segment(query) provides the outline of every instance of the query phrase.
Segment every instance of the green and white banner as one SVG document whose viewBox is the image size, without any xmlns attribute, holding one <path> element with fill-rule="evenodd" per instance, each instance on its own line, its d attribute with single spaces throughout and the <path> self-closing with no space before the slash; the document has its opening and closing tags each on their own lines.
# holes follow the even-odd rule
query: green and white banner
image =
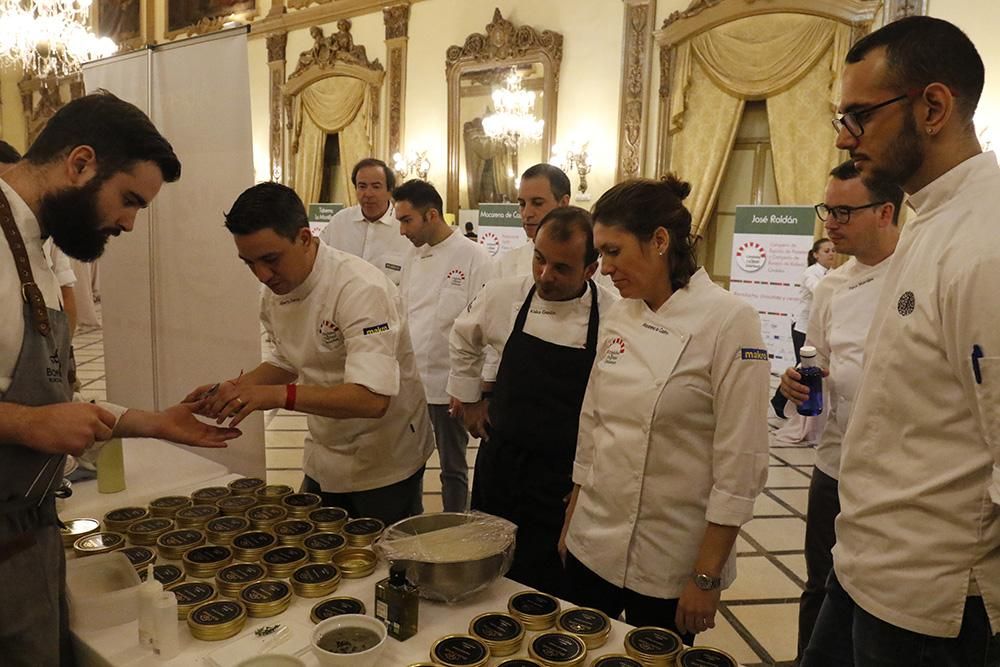
<svg viewBox="0 0 1000 667">
<path fill-rule="evenodd" d="M 318 236 L 323 231 L 334 215 L 346 206 L 341 203 L 313 203 L 308 205 L 308 217 L 310 228 L 314 236 Z"/>
<path fill-rule="evenodd" d="M 521 246 L 529 240 L 523 229 L 519 207 L 517 203 L 480 203 L 478 218 L 478 241 L 485 246 L 491 256 L 495 257 L 503 253 Z"/>
</svg>

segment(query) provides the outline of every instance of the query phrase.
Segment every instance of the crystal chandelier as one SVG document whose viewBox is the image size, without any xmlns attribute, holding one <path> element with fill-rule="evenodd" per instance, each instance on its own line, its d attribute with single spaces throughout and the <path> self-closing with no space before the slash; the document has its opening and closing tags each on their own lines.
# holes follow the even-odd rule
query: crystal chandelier
<svg viewBox="0 0 1000 667">
<path fill-rule="evenodd" d="M 110 38 L 98 38 L 88 27 L 91 0 L 0 0 L 0 63 L 6 66 L 19 66 L 27 73 L 32 73 L 38 77 L 63 76 L 78 71 L 81 63 L 110 55 L 116 52 L 117 46 Z"/>
<path fill-rule="evenodd" d="M 522 89 L 521 78 L 513 67 L 505 81 L 505 87 L 493 89 L 492 96 L 495 112 L 483 118 L 483 128 L 488 137 L 502 141 L 515 151 L 520 141 L 536 141 L 541 140 L 544 122 L 534 116 L 535 93 Z"/>
</svg>

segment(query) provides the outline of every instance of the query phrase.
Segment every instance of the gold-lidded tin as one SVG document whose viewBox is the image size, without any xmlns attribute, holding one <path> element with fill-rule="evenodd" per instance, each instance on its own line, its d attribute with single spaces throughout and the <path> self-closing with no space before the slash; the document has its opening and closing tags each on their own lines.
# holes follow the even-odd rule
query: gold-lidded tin
<svg viewBox="0 0 1000 667">
<path fill-rule="evenodd" d="M 230 490 L 231 494 L 240 496 L 247 495 L 253 496 L 254 492 L 258 489 L 266 486 L 265 480 L 254 477 L 245 477 L 231 481 L 227 484 L 227 488 Z"/>
<path fill-rule="evenodd" d="M 713 648 L 701 646 L 702 647 L 690 647 L 683 649 L 676 659 L 676 663 L 677 667 L 738 667 L 738 664 L 734 657 L 723 651 Z"/>
<path fill-rule="evenodd" d="M 217 641 L 227 639 L 236 635 L 242 630 L 246 623 L 248 615 L 247 610 L 241 602 L 229 600 L 214 600 L 199 605 L 190 611 L 187 618 L 187 623 L 192 636 L 196 639 L 207 641 Z"/>
<path fill-rule="evenodd" d="M 234 556 L 237 560 L 249 562 L 258 560 L 266 551 L 278 545 L 277 539 L 274 535 L 268 532 L 260 530 L 252 530 L 239 534 L 234 537 L 231 544 L 234 554 Z"/>
<path fill-rule="evenodd" d="M 191 528 L 181 528 L 166 532 L 157 538 L 156 545 L 162 557 L 169 560 L 182 560 L 185 553 L 190 550 L 206 543 L 206 536 L 204 532 Z"/>
<path fill-rule="evenodd" d="M 315 525 L 317 531 L 324 532 L 340 532 L 349 518 L 348 512 L 342 508 L 336 507 L 322 507 L 310 511 L 307 518 Z"/>
<path fill-rule="evenodd" d="M 231 545 L 236 536 L 249 530 L 251 526 L 250 521 L 244 517 L 223 516 L 210 520 L 205 526 L 204 531 L 209 542 L 220 545 Z"/>
<path fill-rule="evenodd" d="M 510 614 L 523 623 L 526 629 L 530 631 L 536 631 L 547 630 L 553 626 L 560 611 L 560 601 L 551 595 L 535 591 L 523 591 L 512 595 L 508 602 L 508 610 Z"/>
<path fill-rule="evenodd" d="M 184 528 L 195 528 L 200 529 L 204 528 L 209 521 L 221 515 L 221 512 L 216 505 L 192 505 L 194 506 L 183 508 L 178 510 L 174 517 L 177 527 Z"/>
<path fill-rule="evenodd" d="M 164 517 L 152 517 L 135 522 L 130 525 L 126 533 L 129 540 L 132 544 L 142 546 L 154 546 L 159 536 L 175 528 L 174 520 Z"/>
<path fill-rule="evenodd" d="M 579 607 L 562 611 L 557 618 L 555 625 L 556 629 L 576 635 L 583 640 L 588 650 L 599 648 L 605 644 L 611 631 L 611 620 L 604 612 L 593 608 Z"/>
<path fill-rule="evenodd" d="M 309 521 L 302 519 L 287 519 L 274 525 L 272 531 L 278 539 L 279 544 L 284 545 L 301 546 L 308 535 L 316 531 L 314 525 Z"/>
<path fill-rule="evenodd" d="M 269 576 L 276 578 L 288 578 L 296 568 L 306 563 L 308 559 L 308 554 L 302 547 L 290 546 L 278 546 L 264 552 L 261 558 L 261 562 L 268 570 Z"/>
<path fill-rule="evenodd" d="M 78 538 L 73 544 L 73 549 L 77 556 L 82 557 L 106 553 L 123 549 L 126 545 L 125 537 L 119 533 L 105 531 L 95 533 Z"/>
<path fill-rule="evenodd" d="M 591 663 L 591 667 L 644 667 L 643 664 L 634 658 L 624 654 L 608 654 L 597 658 Z"/>
<path fill-rule="evenodd" d="M 250 616 L 256 618 L 265 618 L 274 616 L 286 611 L 292 600 L 292 588 L 288 583 L 279 579 L 266 579 L 249 584 L 241 590 L 238 599 L 245 605 Z"/>
<path fill-rule="evenodd" d="M 133 506 L 114 509 L 106 513 L 103 518 L 103 523 L 106 530 L 112 532 L 125 533 L 130 525 L 136 522 L 149 517 L 151 513 L 144 507 Z"/>
<path fill-rule="evenodd" d="M 288 510 L 289 517 L 305 519 L 311 511 L 319 507 L 322 501 L 319 495 L 309 493 L 292 493 L 281 498 L 281 505 Z"/>
<path fill-rule="evenodd" d="M 343 578 L 353 579 L 366 577 L 372 574 L 376 568 L 378 559 L 374 551 L 367 549 L 350 547 L 338 551 L 333 557 L 333 562 L 341 571 Z"/>
<path fill-rule="evenodd" d="M 155 499 L 149 503 L 150 516 L 159 517 L 173 518 L 177 511 L 193 504 L 190 498 L 186 496 L 166 496 Z"/>
<path fill-rule="evenodd" d="M 277 523 L 284 520 L 288 517 L 288 511 L 283 507 L 273 504 L 267 504 L 263 505 L 258 505 L 248 510 L 245 516 L 250 522 L 252 527 L 257 530 L 269 530 Z"/>
<path fill-rule="evenodd" d="M 576 667 L 583 664 L 587 653 L 587 648 L 582 639 L 574 634 L 558 631 L 551 631 L 537 635 L 530 640 L 528 648 L 529 655 L 540 662 L 545 667 Z"/>
<path fill-rule="evenodd" d="M 317 624 L 325 619 L 340 615 L 349 614 L 366 614 L 366 609 L 364 603 L 356 598 L 345 596 L 339 596 L 320 601 L 313 606 L 310 613 L 310 620 Z"/>
<path fill-rule="evenodd" d="M 221 594 L 233 598 L 238 597 L 240 592 L 248 585 L 265 579 L 268 571 L 261 565 L 257 563 L 232 563 L 219 570 L 215 577 L 216 585 Z"/>
<path fill-rule="evenodd" d="M 326 532 L 315 532 L 306 537 L 303 544 L 307 551 L 311 562 L 326 563 L 331 562 L 334 556 L 346 546 L 346 540 L 340 533 Z"/>
<path fill-rule="evenodd" d="M 245 516 L 246 512 L 257 505 L 257 501 L 253 496 L 247 495 L 235 495 L 219 499 L 217 504 L 222 516 Z"/>
<path fill-rule="evenodd" d="M 191 495 L 191 499 L 194 505 L 216 505 L 220 499 L 231 495 L 231 491 L 227 487 L 217 486 L 206 487 L 196 490 Z"/>
<path fill-rule="evenodd" d="M 127 557 L 129 561 L 136 570 L 145 570 L 147 566 L 154 563 L 156 559 L 156 554 L 151 548 L 143 546 L 131 546 L 120 550 Z"/>
<path fill-rule="evenodd" d="M 489 649 L 492 657 L 501 657 L 511 655 L 519 650 L 525 635 L 525 629 L 522 623 L 509 614 L 498 612 L 490 612 L 479 615 L 472 619 L 469 626 L 469 634 L 485 643 Z"/>
<path fill-rule="evenodd" d="M 266 485 L 255 490 L 253 494 L 261 504 L 275 504 L 280 506 L 282 498 L 294 493 L 294 489 L 287 485 Z"/>
<path fill-rule="evenodd" d="M 541 663 L 531 658 L 519 657 L 505 660 L 498 664 L 497 667 L 542 667 Z"/>
<path fill-rule="evenodd" d="M 348 545 L 355 547 L 363 547 L 370 546 L 381 534 L 384 529 L 384 524 L 381 520 L 372 518 L 359 518 L 347 522 L 343 527 L 342 531 L 347 541 Z"/>
<path fill-rule="evenodd" d="M 97 519 L 89 518 L 79 518 L 66 521 L 64 527 L 60 527 L 60 532 L 64 548 L 71 548 L 78 539 L 100 532 L 101 524 Z"/>
<path fill-rule="evenodd" d="M 158 581 L 168 590 L 172 587 L 182 582 L 185 578 L 185 574 L 181 568 L 172 564 L 164 564 L 160 565 L 154 565 L 153 571 L 154 579 Z M 144 582 L 147 577 L 147 570 L 144 568 L 138 570 L 139 577 Z"/>
<path fill-rule="evenodd" d="M 188 550 L 183 557 L 183 566 L 189 576 L 206 579 L 214 577 L 219 570 L 232 562 L 233 558 L 233 549 L 227 546 L 213 545 L 204 545 Z"/>
<path fill-rule="evenodd" d="M 679 635 L 669 630 L 651 626 L 633 628 L 627 634 L 624 641 L 625 653 L 648 667 L 673 666 L 677 657 L 683 648 L 682 640 Z"/>
<path fill-rule="evenodd" d="M 486 644 L 472 636 L 456 634 L 446 636 L 436 641 L 430 651 L 430 657 L 432 661 L 445 667 L 484 667 L 490 659 L 490 652 Z"/>
<path fill-rule="evenodd" d="M 178 620 L 184 621 L 192 609 L 203 603 L 216 599 L 217 593 L 215 586 L 208 582 L 198 582 L 190 581 L 177 584 L 171 587 L 170 591 L 174 594 L 178 602 Z"/>
<path fill-rule="evenodd" d="M 308 563 L 295 569 L 290 578 L 292 588 L 296 595 L 306 598 L 316 598 L 328 596 L 336 590 L 342 578 L 340 570 L 335 566 L 329 563 Z"/>
</svg>

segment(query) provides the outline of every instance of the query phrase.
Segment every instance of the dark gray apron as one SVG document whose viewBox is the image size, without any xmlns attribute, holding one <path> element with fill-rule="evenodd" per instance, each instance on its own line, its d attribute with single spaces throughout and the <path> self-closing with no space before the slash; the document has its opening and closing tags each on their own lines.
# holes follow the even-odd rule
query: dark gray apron
<svg viewBox="0 0 1000 667">
<path fill-rule="evenodd" d="M 73 664 L 68 629 L 68 617 L 65 595 L 65 561 L 53 495 L 61 482 L 65 456 L 45 454 L 16 443 L 0 443 L 0 577 L 7 599 L 0 607 L 0 662 L 10 666 L 43 667 Z M 67 318 L 63 312 L 47 308 L 41 293 L 34 281 L 23 240 L 14 222 L 8 201 L 0 191 L 0 224 L 9 244 L 20 278 L 24 317 L 24 335 L 11 384 L 0 401 L 34 407 L 73 400 L 71 375 L 75 374 Z M 0 298 L 14 298 L 6 294 Z"/>
</svg>

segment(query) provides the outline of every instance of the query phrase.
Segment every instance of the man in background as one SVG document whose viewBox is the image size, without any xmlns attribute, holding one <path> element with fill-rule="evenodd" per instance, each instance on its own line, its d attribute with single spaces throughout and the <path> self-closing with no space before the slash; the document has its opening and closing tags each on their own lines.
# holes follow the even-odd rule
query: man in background
<svg viewBox="0 0 1000 667">
<path fill-rule="evenodd" d="M 522 226 L 528 238 L 527 242 L 518 248 L 503 253 L 498 259 L 498 277 L 525 276 L 532 274 L 533 246 L 536 231 L 540 222 L 548 212 L 558 207 L 569 206 L 571 187 L 570 180 L 560 168 L 544 163 L 539 163 L 530 167 L 522 174 L 518 189 L 518 204 L 521 212 Z"/>
</svg>

